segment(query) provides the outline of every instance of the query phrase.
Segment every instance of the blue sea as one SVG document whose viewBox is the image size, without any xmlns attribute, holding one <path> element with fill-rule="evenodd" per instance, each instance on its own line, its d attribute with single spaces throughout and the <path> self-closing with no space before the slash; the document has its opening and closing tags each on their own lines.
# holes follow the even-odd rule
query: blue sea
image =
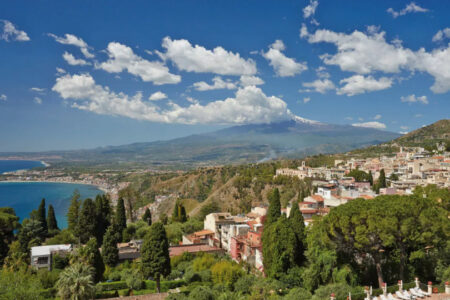
<svg viewBox="0 0 450 300">
<path fill-rule="evenodd" d="M 0 174 L 7 172 L 13 172 L 11 171 L 30 169 L 38 167 L 42 167 L 45 165 L 40 161 L 20 160 L 0 160 Z"/>
<path fill-rule="evenodd" d="M 74 191 L 77 190 L 81 193 L 81 199 L 89 198 L 93 198 L 98 194 L 104 193 L 95 186 L 80 184 L 56 183 L 34 182 L 19 183 L 13 182 L 0 182 L 0 207 L 10 207 L 14 208 L 16 215 L 20 217 L 20 221 L 28 217 L 31 211 L 38 208 L 42 198 L 46 198 L 46 205 L 52 204 L 54 208 L 59 228 L 67 228 L 67 223 L 66 216 L 67 210 L 70 204 L 70 200 Z M 8 160 L 7 166 L 3 165 L 5 161 L 0 161 L 0 171 L 8 168 L 9 171 L 24 169 L 25 164 L 21 161 L 16 167 L 15 170 Z M 28 166 L 35 167 L 31 162 Z"/>
</svg>

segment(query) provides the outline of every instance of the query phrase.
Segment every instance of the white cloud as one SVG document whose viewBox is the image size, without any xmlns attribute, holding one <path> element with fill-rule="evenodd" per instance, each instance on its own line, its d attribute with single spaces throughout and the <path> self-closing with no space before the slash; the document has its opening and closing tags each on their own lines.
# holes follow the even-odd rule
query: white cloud
<svg viewBox="0 0 450 300">
<path fill-rule="evenodd" d="M 240 78 L 240 83 L 242 86 L 257 85 L 263 85 L 265 82 L 261 78 L 256 76 L 242 75 Z"/>
<path fill-rule="evenodd" d="M 90 63 L 83 59 L 76 59 L 71 53 L 65 52 L 64 51 L 63 57 L 66 62 L 70 65 L 90 65 Z"/>
<path fill-rule="evenodd" d="M 333 90 L 336 88 L 335 87 L 334 83 L 330 80 L 325 78 L 326 79 L 318 79 L 312 82 L 306 82 L 301 84 L 308 89 L 307 89 L 303 91 L 309 92 L 313 91 L 318 92 L 323 94 L 329 90 Z"/>
<path fill-rule="evenodd" d="M 80 38 L 76 36 L 71 34 L 67 34 L 66 33 L 64 37 L 59 37 L 51 33 L 47 34 L 53 38 L 54 38 L 57 43 L 68 45 L 72 45 L 80 48 L 80 50 L 85 57 L 88 58 L 93 58 L 95 55 L 89 52 L 89 47 L 85 41 Z"/>
<path fill-rule="evenodd" d="M 208 50 L 202 46 L 198 45 L 193 46 L 188 40 L 183 39 L 177 40 L 173 40 L 169 37 L 164 37 L 162 45 L 167 51 L 164 53 L 158 53 L 162 58 L 171 60 L 179 69 L 190 72 L 205 73 L 213 73 L 221 75 L 253 75 L 257 71 L 255 62 L 251 59 L 244 60 L 239 53 L 235 53 L 228 51 L 221 47 L 217 47 L 212 50 Z"/>
<path fill-rule="evenodd" d="M 98 65 L 95 66 L 110 73 L 119 73 L 126 70 L 131 74 L 139 77 L 146 82 L 152 82 L 156 85 L 169 84 L 175 84 L 181 82 L 181 76 L 177 75 L 171 74 L 167 66 L 163 62 L 157 61 L 149 61 L 135 54 L 131 48 L 125 45 L 115 42 L 108 43 L 107 52 L 109 60 Z"/>
<path fill-rule="evenodd" d="M 392 84 L 392 80 L 388 78 L 383 77 L 378 80 L 370 76 L 355 75 L 348 78 L 343 79 L 340 81 L 340 85 L 345 84 L 345 85 L 337 90 L 337 94 L 341 95 L 346 94 L 344 95 L 352 96 L 363 93 L 368 92 L 381 90 L 385 89 L 390 88 Z"/>
<path fill-rule="evenodd" d="M 3 31 L 0 36 L 0 40 L 11 41 L 18 41 L 22 42 L 26 41 L 30 41 L 30 39 L 26 32 L 17 29 L 14 24 L 9 21 L 5 20 L 2 20 L 3 24 Z"/>
<path fill-rule="evenodd" d="M 316 0 L 310 0 L 310 4 L 303 8 L 303 14 L 304 18 L 308 18 L 314 15 L 317 8 L 319 4 L 320 3 Z"/>
<path fill-rule="evenodd" d="M 305 103 L 305 104 L 309 102 L 310 102 L 311 98 L 309 97 L 304 97 L 303 99 L 303 103 Z"/>
<path fill-rule="evenodd" d="M 411 94 L 411 95 L 404 97 L 406 96 L 402 96 L 401 98 L 401 102 L 413 103 L 418 102 L 419 102 L 423 104 L 427 104 L 429 103 L 426 95 L 417 97 L 416 98 L 415 94 Z"/>
<path fill-rule="evenodd" d="M 413 2 L 412 2 L 408 4 L 402 10 L 398 11 L 396 11 L 392 8 L 388 8 L 387 11 L 389 13 L 394 17 L 392 18 L 397 18 L 397 17 L 405 15 L 409 13 L 416 13 L 420 12 L 422 13 L 427 12 L 430 10 L 421 7 L 416 4 Z"/>
<path fill-rule="evenodd" d="M 316 68 L 316 73 L 317 77 L 322 78 L 330 78 L 330 74 L 327 72 L 325 67 L 323 66 L 319 66 L 321 67 Z"/>
<path fill-rule="evenodd" d="M 281 52 L 286 49 L 284 43 L 280 40 L 276 40 L 273 44 L 269 46 L 269 50 L 261 55 L 265 58 L 270 62 L 270 64 L 274 69 L 276 74 L 281 77 L 286 77 L 293 76 L 302 72 L 308 69 L 305 62 L 299 63 L 293 59 L 287 57 Z"/>
<path fill-rule="evenodd" d="M 34 102 L 37 104 L 42 104 L 42 99 L 39 97 L 34 97 Z"/>
<path fill-rule="evenodd" d="M 57 75 L 64 74 L 67 72 L 63 69 L 58 67 L 56 68 L 57 74 Z"/>
<path fill-rule="evenodd" d="M 338 65 L 341 70 L 353 72 L 361 74 L 367 74 L 379 71 L 386 73 L 397 73 L 403 70 L 428 72 L 436 80 L 430 89 L 435 93 L 444 93 L 450 90 L 450 45 L 446 48 L 435 49 L 429 53 L 422 48 L 417 51 L 402 47 L 400 43 L 388 43 L 385 39 L 385 32 L 381 32 L 370 34 L 366 34 L 359 31 L 355 31 L 350 34 L 338 33 L 328 30 L 318 30 L 313 34 L 307 34 L 308 42 L 313 43 L 325 42 L 335 44 L 337 48 L 337 54 L 325 54 L 320 56 L 324 63 L 330 65 Z"/>
<path fill-rule="evenodd" d="M 383 123 L 375 121 L 371 121 L 373 122 L 357 123 L 353 123 L 352 126 L 357 127 L 371 128 L 378 129 L 385 129 L 386 127 L 387 126 Z"/>
<path fill-rule="evenodd" d="M 437 42 L 441 41 L 445 38 L 450 38 L 450 28 L 445 28 L 441 30 L 440 30 L 433 36 L 432 40 L 433 42 Z"/>
<path fill-rule="evenodd" d="M 0 94 L 0 100 L 2 101 L 6 101 L 7 100 L 7 96 L 4 94 Z"/>
<path fill-rule="evenodd" d="M 29 89 L 31 90 L 31 91 L 42 94 L 43 92 L 44 94 L 46 90 L 45 88 L 33 87 Z"/>
<path fill-rule="evenodd" d="M 56 82 L 52 89 L 64 99 L 72 99 L 74 108 L 93 112 L 100 114 L 122 116 L 142 120 L 165 123 L 199 124 L 231 124 L 266 123 L 290 119 L 292 115 L 284 101 L 274 96 L 266 96 L 260 88 L 253 86 L 244 87 L 237 90 L 235 96 L 222 100 L 212 101 L 205 105 L 197 103 L 184 107 L 170 102 L 167 108 L 162 108 L 155 103 L 142 101 L 142 93 L 137 93 L 131 97 L 123 93 L 112 92 L 109 88 L 96 84 L 91 75 L 86 74 L 68 75 L 57 78 Z"/>
<path fill-rule="evenodd" d="M 375 115 L 373 119 L 376 120 L 378 120 L 382 118 L 382 115 L 380 114 L 376 114 L 378 115 Z"/>
<path fill-rule="evenodd" d="M 199 101 L 196 99 L 192 97 L 188 97 L 190 96 L 186 97 L 186 100 L 191 103 L 194 104 L 199 104 Z"/>
<path fill-rule="evenodd" d="M 213 83 L 212 85 L 209 84 L 203 81 L 194 83 L 193 86 L 197 91 L 204 91 L 222 89 L 227 89 L 231 90 L 237 88 L 236 84 L 230 81 L 225 81 L 219 76 L 217 76 L 212 79 Z"/>
<path fill-rule="evenodd" d="M 160 91 L 158 91 L 150 95 L 148 99 L 152 101 L 157 101 L 162 100 L 167 98 L 167 95 L 164 93 Z"/>
<path fill-rule="evenodd" d="M 401 126 L 399 127 L 403 130 L 407 130 L 410 128 L 407 126 Z"/>
</svg>

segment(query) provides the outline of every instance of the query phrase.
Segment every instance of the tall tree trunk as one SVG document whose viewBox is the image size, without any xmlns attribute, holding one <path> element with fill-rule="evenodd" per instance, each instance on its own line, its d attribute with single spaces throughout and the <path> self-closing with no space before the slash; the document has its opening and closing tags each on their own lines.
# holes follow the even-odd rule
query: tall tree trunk
<svg viewBox="0 0 450 300">
<path fill-rule="evenodd" d="M 160 293 L 160 278 L 159 274 L 157 275 L 156 276 L 156 283 L 157 293 Z"/>
<path fill-rule="evenodd" d="M 381 264 L 379 260 L 377 260 L 375 264 L 376 266 L 377 275 L 378 279 L 379 288 L 382 288 L 384 282 L 383 277 L 382 271 Z"/>
</svg>

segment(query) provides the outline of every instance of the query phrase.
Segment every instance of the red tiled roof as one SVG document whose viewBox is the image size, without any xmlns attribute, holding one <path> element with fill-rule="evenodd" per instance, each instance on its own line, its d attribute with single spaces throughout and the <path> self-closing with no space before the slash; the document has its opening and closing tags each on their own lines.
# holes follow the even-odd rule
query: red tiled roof
<svg viewBox="0 0 450 300">
<path fill-rule="evenodd" d="M 173 246 L 172 245 L 169 249 L 169 253 L 171 257 L 180 255 L 184 253 L 185 252 L 193 253 L 204 252 L 219 252 L 224 251 L 221 249 L 216 247 L 208 246 L 210 245 L 198 244 L 193 244 L 193 245 Z"/>
<path fill-rule="evenodd" d="M 207 229 L 199 231 L 198 232 L 194 232 L 193 235 L 199 237 L 197 236 L 202 236 L 214 234 L 214 232 L 210 230 L 205 230 Z"/>
<path fill-rule="evenodd" d="M 324 200 L 324 198 L 322 196 L 318 195 L 311 195 L 312 198 L 319 202 L 323 202 Z"/>
<path fill-rule="evenodd" d="M 302 214 L 314 214 L 318 212 L 318 210 L 316 209 L 302 209 L 300 210 Z"/>
</svg>

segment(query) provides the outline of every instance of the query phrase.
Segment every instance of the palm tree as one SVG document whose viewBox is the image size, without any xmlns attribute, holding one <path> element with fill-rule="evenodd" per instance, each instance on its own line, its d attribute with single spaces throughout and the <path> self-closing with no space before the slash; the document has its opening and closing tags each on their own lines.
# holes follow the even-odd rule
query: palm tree
<svg viewBox="0 0 450 300">
<path fill-rule="evenodd" d="M 60 274 L 58 282 L 56 283 L 56 287 L 58 291 L 58 295 L 63 299 L 78 300 L 82 300 L 93 299 L 95 296 L 95 286 L 93 282 L 93 269 L 89 266 L 81 263 L 77 263 L 68 267 Z"/>
</svg>

